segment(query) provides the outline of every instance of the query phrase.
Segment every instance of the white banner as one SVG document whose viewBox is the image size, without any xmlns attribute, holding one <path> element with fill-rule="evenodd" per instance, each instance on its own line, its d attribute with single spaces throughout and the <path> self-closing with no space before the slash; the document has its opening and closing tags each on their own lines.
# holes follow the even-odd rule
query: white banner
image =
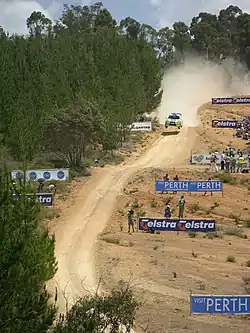
<svg viewBox="0 0 250 333">
<path fill-rule="evenodd" d="M 70 169 L 67 168 L 63 169 L 51 169 L 27 170 L 26 173 L 26 179 L 29 180 L 37 181 L 39 179 L 43 179 L 46 181 L 56 180 L 57 181 L 64 181 L 69 180 L 69 170 Z M 20 170 L 13 170 L 11 174 L 13 180 L 14 179 L 19 179 L 24 177 L 24 172 Z"/>
<path fill-rule="evenodd" d="M 151 131 L 153 130 L 152 126 L 152 122 L 134 122 L 131 126 L 131 131 Z"/>
<path fill-rule="evenodd" d="M 209 165 L 211 161 L 210 160 L 212 155 L 210 154 L 193 154 L 191 160 L 191 164 L 208 165 Z M 220 154 L 216 154 L 217 159 L 216 163 L 219 164 L 220 164 L 221 160 Z M 247 155 L 243 155 L 245 158 L 246 160 L 247 156 Z M 235 155 L 235 156 L 237 159 L 239 155 Z"/>
</svg>

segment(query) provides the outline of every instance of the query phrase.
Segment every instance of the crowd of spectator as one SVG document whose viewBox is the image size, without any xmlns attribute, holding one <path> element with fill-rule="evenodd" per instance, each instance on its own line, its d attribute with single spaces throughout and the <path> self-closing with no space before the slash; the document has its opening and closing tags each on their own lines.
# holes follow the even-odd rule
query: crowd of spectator
<svg viewBox="0 0 250 333">
<path fill-rule="evenodd" d="M 210 166 L 212 170 L 212 172 L 217 172 L 219 169 L 218 164 L 220 164 L 220 170 L 230 173 L 244 173 L 249 172 L 250 164 L 250 154 L 244 154 L 244 152 L 239 149 L 237 150 L 231 147 L 227 147 L 220 155 L 218 152 L 213 153 L 211 156 L 210 162 Z"/>
<path fill-rule="evenodd" d="M 241 124 L 241 125 L 236 131 L 236 135 L 237 137 L 241 137 L 246 140 L 250 140 L 250 116 L 245 116 L 242 121 Z"/>
</svg>

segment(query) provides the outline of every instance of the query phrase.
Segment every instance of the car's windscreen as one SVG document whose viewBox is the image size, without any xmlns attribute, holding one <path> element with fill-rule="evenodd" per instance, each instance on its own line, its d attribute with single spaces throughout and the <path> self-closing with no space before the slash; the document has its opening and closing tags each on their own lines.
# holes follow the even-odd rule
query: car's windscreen
<svg viewBox="0 0 250 333">
<path fill-rule="evenodd" d="M 180 119 L 180 116 L 176 115 L 169 115 L 169 117 L 167 118 L 172 119 Z"/>
</svg>

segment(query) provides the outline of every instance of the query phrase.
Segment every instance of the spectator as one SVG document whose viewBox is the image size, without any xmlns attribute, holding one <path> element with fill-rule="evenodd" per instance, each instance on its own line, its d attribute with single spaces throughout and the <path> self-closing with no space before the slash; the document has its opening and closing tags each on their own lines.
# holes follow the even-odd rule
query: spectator
<svg viewBox="0 0 250 333">
<path fill-rule="evenodd" d="M 224 172 L 225 164 L 225 155 L 224 150 L 223 152 L 220 156 L 220 158 L 221 170 L 223 170 Z"/>
<path fill-rule="evenodd" d="M 172 215 L 170 206 L 168 205 L 167 205 L 165 210 L 164 217 L 167 217 L 165 218 L 170 219 Z"/>
<path fill-rule="evenodd" d="M 37 188 L 38 193 L 42 193 L 43 192 L 44 184 L 44 179 L 39 179 L 38 182 L 38 190 Z"/>
<path fill-rule="evenodd" d="M 245 163 L 245 159 L 242 155 L 241 153 L 237 160 L 237 173 L 240 172 L 242 172 L 243 167 Z"/>
<path fill-rule="evenodd" d="M 134 215 L 135 211 L 133 209 L 129 209 L 127 216 L 128 216 L 128 233 L 131 233 L 131 226 L 132 228 L 132 232 L 136 231 L 134 229 Z"/>
<path fill-rule="evenodd" d="M 174 178 L 174 181 L 179 181 L 178 175 L 177 174 Z M 176 190 L 175 192 L 174 190 L 173 194 L 177 194 Z"/>
<path fill-rule="evenodd" d="M 169 180 L 169 178 L 167 173 L 163 178 L 164 182 L 170 181 Z M 169 193 L 167 191 L 165 193 Z M 163 193 L 165 192 L 161 192 Z"/>
<path fill-rule="evenodd" d="M 208 180 L 209 181 L 213 180 L 209 177 Z M 213 192 L 209 192 L 211 193 L 211 196 L 213 196 Z M 204 192 L 204 195 L 208 194 L 206 193 L 208 192 Z"/>
<path fill-rule="evenodd" d="M 96 166 L 100 165 L 100 159 L 98 158 L 94 160 L 94 166 Z"/>
<path fill-rule="evenodd" d="M 218 170 L 216 162 L 217 162 L 217 158 L 216 154 L 212 154 L 211 156 L 210 163 L 211 163 L 210 166 L 212 170 L 212 172 L 217 172 Z"/>
<path fill-rule="evenodd" d="M 11 184 L 11 190 L 14 196 L 15 195 L 17 194 L 17 185 L 16 181 L 13 180 Z"/>
<path fill-rule="evenodd" d="M 178 216 L 179 220 L 181 218 L 183 218 L 185 206 L 186 201 L 185 200 L 184 196 L 182 195 L 178 202 L 179 212 Z"/>
<path fill-rule="evenodd" d="M 52 194 L 55 195 L 56 193 L 56 189 L 57 189 L 55 184 L 50 184 L 48 187 L 50 192 L 54 193 Z"/>
<path fill-rule="evenodd" d="M 236 169 L 236 166 L 237 160 L 235 156 L 236 155 L 233 155 L 230 160 L 230 171 L 231 173 L 235 173 Z"/>
<path fill-rule="evenodd" d="M 229 173 L 230 171 L 230 167 L 231 157 L 230 156 L 226 156 L 225 161 L 225 171 Z"/>
</svg>

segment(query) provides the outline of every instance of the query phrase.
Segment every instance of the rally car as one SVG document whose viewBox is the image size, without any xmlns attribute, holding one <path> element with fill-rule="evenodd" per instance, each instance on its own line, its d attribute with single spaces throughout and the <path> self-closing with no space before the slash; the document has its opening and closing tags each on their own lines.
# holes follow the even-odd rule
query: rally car
<svg viewBox="0 0 250 333">
<path fill-rule="evenodd" d="M 183 124 L 183 120 L 182 115 L 181 113 L 171 113 L 168 117 L 165 122 L 165 128 L 167 128 L 171 126 L 174 126 L 178 128 L 178 129 L 182 128 Z"/>
</svg>

